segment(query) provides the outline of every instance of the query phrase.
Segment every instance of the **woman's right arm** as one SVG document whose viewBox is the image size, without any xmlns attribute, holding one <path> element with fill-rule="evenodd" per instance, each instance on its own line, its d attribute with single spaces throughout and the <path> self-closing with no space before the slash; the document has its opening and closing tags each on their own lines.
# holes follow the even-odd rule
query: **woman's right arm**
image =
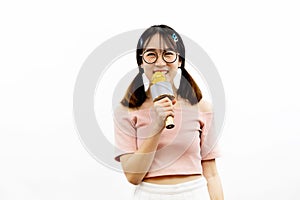
<svg viewBox="0 0 300 200">
<path fill-rule="evenodd" d="M 172 103 L 167 97 L 155 102 L 154 103 L 154 108 L 155 114 L 154 125 L 149 133 L 149 137 L 145 139 L 143 143 L 135 153 L 125 154 L 120 157 L 121 164 L 124 172 L 128 181 L 134 185 L 138 185 L 143 179 L 149 170 L 155 155 L 156 149 L 157 149 L 161 133 L 165 125 L 165 121 L 166 117 L 170 115 L 174 116 L 174 112 Z"/>
</svg>

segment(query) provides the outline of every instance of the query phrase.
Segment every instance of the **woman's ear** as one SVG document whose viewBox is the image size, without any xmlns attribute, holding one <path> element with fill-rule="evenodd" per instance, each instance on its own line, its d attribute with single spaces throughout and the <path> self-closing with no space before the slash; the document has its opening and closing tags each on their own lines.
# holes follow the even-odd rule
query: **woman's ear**
<svg viewBox="0 0 300 200">
<path fill-rule="evenodd" d="M 181 67 L 182 62 L 180 60 L 178 63 L 178 67 Z"/>
<path fill-rule="evenodd" d="M 178 62 L 178 68 L 180 68 L 182 63 L 182 60 L 180 56 L 179 55 Z"/>
</svg>

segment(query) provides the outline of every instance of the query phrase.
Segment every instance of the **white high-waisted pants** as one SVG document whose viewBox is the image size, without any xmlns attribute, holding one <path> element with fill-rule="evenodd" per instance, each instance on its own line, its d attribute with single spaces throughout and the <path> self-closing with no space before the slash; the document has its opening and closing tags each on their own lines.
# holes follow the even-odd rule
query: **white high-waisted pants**
<svg viewBox="0 0 300 200">
<path fill-rule="evenodd" d="M 210 200 L 210 199 L 207 187 L 207 182 L 205 178 L 201 176 L 201 178 L 191 181 L 183 183 L 171 185 L 167 185 L 155 184 L 144 182 L 141 183 L 137 186 L 133 196 L 134 196 L 133 200 Z"/>
</svg>

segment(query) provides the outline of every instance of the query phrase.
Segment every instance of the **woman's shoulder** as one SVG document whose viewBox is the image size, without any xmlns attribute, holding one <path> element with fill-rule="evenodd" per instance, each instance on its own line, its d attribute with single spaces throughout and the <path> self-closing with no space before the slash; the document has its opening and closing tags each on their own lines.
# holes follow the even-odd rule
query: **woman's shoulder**
<svg viewBox="0 0 300 200">
<path fill-rule="evenodd" d="M 201 112 L 205 113 L 209 113 L 213 112 L 213 108 L 212 104 L 208 101 L 204 100 L 201 99 L 197 104 L 198 110 Z"/>
</svg>

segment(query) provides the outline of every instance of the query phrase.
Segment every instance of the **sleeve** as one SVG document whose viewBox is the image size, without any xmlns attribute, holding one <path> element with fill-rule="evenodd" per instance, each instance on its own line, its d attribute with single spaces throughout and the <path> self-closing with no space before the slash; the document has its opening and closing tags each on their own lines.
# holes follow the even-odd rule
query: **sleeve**
<svg viewBox="0 0 300 200">
<path fill-rule="evenodd" d="M 116 161 L 120 162 L 120 156 L 126 154 L 135 152 L 137 150 L 136 133 L 135 125 L 133 119 L 132 121 L 131 113 L 126 109 L 119 107 L 117 107 L 114 111 L 114 128 L 115 148 L 114 155 Z"/>
<path fill-rule="evenodd" d="M 215 132 L 215 127 L 213 117 L 213 113 L 211 112 L 204 112 L 206 113 L 201 113 L 201 122 L 200 120 L 201 128 L 200 142 L 201 156 L 202 160 L 205 160 L 214 159 L 221 156 L 221 152 L 220 147 L 218 143 L 220 138 L 220 133 Z"/>
</svg>

